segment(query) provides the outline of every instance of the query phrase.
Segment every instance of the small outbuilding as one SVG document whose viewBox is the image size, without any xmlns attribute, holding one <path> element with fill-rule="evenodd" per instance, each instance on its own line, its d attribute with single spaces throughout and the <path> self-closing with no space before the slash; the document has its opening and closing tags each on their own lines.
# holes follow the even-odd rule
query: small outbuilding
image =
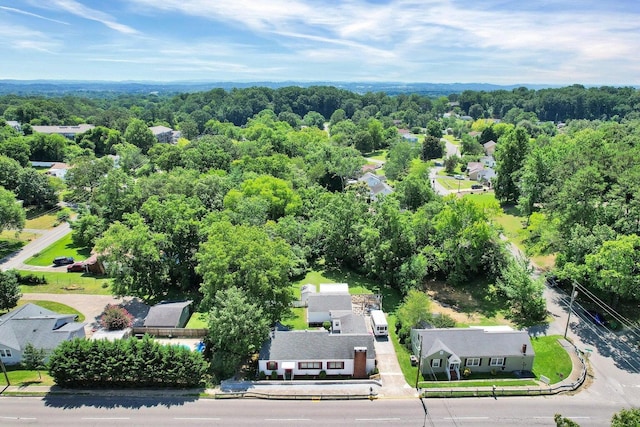
<svg viewBox="0 0 640 427">
<path fill-rule="evenodd" d="M 179 302 L 162 302 L 150 308 L 144 323 L 144 327 L 169 328 L 184 328 L 190 317 L 190 307 L 193 301 L 183 301 Z"/>
</svg>

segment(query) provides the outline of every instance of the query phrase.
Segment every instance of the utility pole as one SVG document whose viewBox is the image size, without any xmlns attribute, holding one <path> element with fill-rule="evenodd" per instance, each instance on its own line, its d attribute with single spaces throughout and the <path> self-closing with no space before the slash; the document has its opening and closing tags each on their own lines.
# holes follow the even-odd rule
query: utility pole
<svg viewBox="0 0 640 427">
<path fill-rule="evenodd" d="M 571 315 L 572 313 L 572 306 L 576 296 L 577 296 L 577 292 L 576 288 L 577 284 L 574 280 L 573 282 L 573 286 L 569 307 L 569 311 L 566 325 L 564 334 L 564 338 L 566 339 Z"/>
</svg>

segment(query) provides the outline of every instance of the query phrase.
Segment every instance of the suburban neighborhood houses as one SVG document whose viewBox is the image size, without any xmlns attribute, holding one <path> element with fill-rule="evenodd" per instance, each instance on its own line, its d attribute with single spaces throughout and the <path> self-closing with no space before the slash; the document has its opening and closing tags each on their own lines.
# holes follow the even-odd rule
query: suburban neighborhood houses
<svg viewBox="0 0 640 427">
<path fill-rule="evenodd" d="M 425 411 L 396 421 L 409 426 L 428 419 L 430 407 L 452 397 L 476 397 L 463 411 L 476 418 L 475 400 L 492 405 L 509 396 L 537 396 L 549 421 L 557 414 L 549 401 L 568 401 L 561 415 L 576 416 L 568 409 L 607 392 L 619 400 L 602 410 L 608 416 L 637 391 L 634 385 L 640 368 L 637 351 L 635 272 L 640 246 L 634 214 L 636 119 L 575 119 L 574 112 L 547 117 L 547 109 L 525 110 L 549 101 L 545 91 L 463 92 L 439 97 L 421 94 L 396 95 L 350 92 L 339 87 L 253 88 L 164 95 L 148 94 L 100 98 L 100 109 L 81 98 L 0 98 L 0 230 L 0 355 L 8 394 L 37 389 L 53 395 L 79 388 L 93 395 L 108 390 L 117 396 L 160 395 L 201 397 L 327 400 L 412 400 Z M 590 88 L 571 88 L 552 92 L 569 99 L 593 94 Z M 59 118 L 49 115 L 49 104 L 59 104 Z M 607 94 L 627 99 L 622 88 Z M 604 183 L 591 192 L 591 183 Z"/>
</svg>

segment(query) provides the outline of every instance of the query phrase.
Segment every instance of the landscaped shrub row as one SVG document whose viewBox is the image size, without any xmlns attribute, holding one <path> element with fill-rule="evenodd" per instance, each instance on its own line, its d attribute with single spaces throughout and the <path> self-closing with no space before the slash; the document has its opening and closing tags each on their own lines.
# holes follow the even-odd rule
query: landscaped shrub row
<svg viewBox="0 0 640 427">
<path fill-rule="evenodd" d="M 15 270 L 10 270 L 15 276 L 19 284 L 22 285 L 32 286 L 37 285 L 47 284 L 47 279 L 43 276 L 38 276 L 34 274 L 22 274 Z"/>
<path fill-rule="evenodd" d="M 146 335 L 142 340 L 134 338 L 113 341 L 76 339 L 64 342 L 51 353 L 49 364 L 49 372 L 58 386 L 73 388 L 115 388 L 194 387 L 203 384 L 208 365 L 201 354 L 182 347 L 161 345 Z"/>
</svg>

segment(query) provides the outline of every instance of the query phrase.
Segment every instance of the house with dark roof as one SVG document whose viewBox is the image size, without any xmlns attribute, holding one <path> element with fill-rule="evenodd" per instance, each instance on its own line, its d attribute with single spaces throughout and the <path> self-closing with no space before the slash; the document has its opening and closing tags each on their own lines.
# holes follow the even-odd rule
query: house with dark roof
<svg viewBox="0 0 640 427">
<path fill-rule="evenodd" d="M 350 294 L 341 292 L 337 293 L 319 293 L 312 293 L 307 296 L 307 323 L 310 325 L 321 325 L 326 321 L 331 321 L 331 311 L 352 311 L 352 300 Z"/>
<path fill-rule="evenodd" d="M 76 314 L 59 314 L 34 304 L 28 303 L 0 317 L 0 358 L 7 366 L 21 363 L 25 347 L 30 344 L 39 349 L 43 349 L 48 353 L 55 349 L 61 342 L 77 338 L 85 338 L 85 323 L 75 322 Z"/>
<path fill-rule="evenodd" d="M 524 331 L 515 331 L 508 328 L 499 328 L 485 327 L 483 328 L 452 328 L 412 329 L 411 334 L 412 353 L 419 359 L 420 370 L 425 377 L 431 377 L 439 373 L 445 373 L 448 380 L 456 380 L 461 378 L 461 373 L 467 368 L 474 372 L 486 372 L 499 371 L 512 372 L 516 371 L 531 372 L 535 355 L 528 333 Z"/>
<path fill-rule="evenodd" d="M 192 301 L 183 301 L 179 302 L 162 302 L 150 308 L 144 323 L 144 327 L 171 328 L 184 328 L 190 317 L 190 308 Z"/>
<path fill-rule="evenodd" d="M 336 334 L 323 330 L 305 330 L 301 331 L 273 331 L 268 340 L 263 346 L 259 354 L 258 368 L 268 376 L 275 371 L 280 379 L 291 380 L 298 376 L 310 375 L 317 376 L 323 371 L 328 375 L 341 375 L 356 378 L 367 378 L 376 366 L 374 340 L 373 336 L 368 334 Z"/>
</svg>

